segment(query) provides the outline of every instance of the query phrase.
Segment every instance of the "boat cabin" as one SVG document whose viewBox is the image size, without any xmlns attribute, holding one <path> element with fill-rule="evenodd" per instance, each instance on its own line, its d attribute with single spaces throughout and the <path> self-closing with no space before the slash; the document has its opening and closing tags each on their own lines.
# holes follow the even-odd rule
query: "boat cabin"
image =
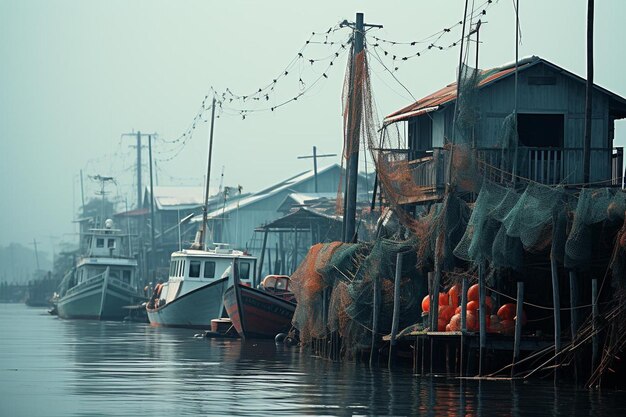
<svg viewBox="0 0 626 417">
<path fill-rule="evenodd" d="M 231 270 L 234 260 L 238 258 L 239 278 L 241 282 L 250 286 L 254 285 L 254 272 L 256 268 L 256 258 L 245 254 L 243 252 L 230 249 L 224 244 L 218 244 L 217 248 L 205 251 L 189 249 L 173 252 L 171 257 L 168 281 L 161 286 L 159 306 L 168 303 L 179 297 L 219 279 L 227 277 Z"/>
</svg>

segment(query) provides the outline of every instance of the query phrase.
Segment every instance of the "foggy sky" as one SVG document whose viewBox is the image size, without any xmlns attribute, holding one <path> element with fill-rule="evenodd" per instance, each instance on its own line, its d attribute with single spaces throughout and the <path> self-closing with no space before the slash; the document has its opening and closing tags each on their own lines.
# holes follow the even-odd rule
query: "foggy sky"
<svg viewBox="0 0 626 417">
<path fill-rule="evenodd" d="M 130 131 L 159 132 L 154 145 L 159 185 L 202 185 L 206 163 L 208 122 L 200 124 L 177 158 L 163 162 L 172 146 L 164 142 L 178 137 L 188 128 L 210 86 L 246 94 L 269 83 L 294 57 L 313 31 L 324 31 L 344 19 L 353 20 L 357 11 L 364 12 L 366 22 L 385 25 L 381 30 L 372 29 L 368 35 L 401 41 L 421 39 L 462 19 L 463 0 L 358 1 L 354 0 L 303 2 L 288 0 L 275 1 L 35 0 L 0 0 L 0 246 L 14 241 L 26 244 L 36 237 L 50 253 L 52 242 L 75 241 L 73 220 L 80 203 L 79 171 L 84 171 L 86 199 L 93 197 L 97 187 L 86 175 L 109 175 L 117 178 L 118 186 L 108 188 L 112 196 L 135 207 L 134 139 L 119 136 Z M 320 153 L 341 153 L 341 94 L 345 65 L 345 54 L 335 64 L 325 80 L 296 102 L 275 111 L 242 116 L 224 114 L 216 121 L 212 184 L 216 188 L 223 165 L 226 185 L 242 185 L 248 193 L 312 167 L 310 160 L 297 160 L 315 145 Z M 585 78 L 586 0 L 520 0 L 521 37 L 520 56 L 539 55 Z M 626 78 L 622 75 L 626 60 L 621 43 L 626 6 L 623 0 L 596 1 L 595 83 L 625 97 Z M 481 31 L 480 68 L 494 67 L 514 60 L 514 14 L 511 0 L 501 0 L 490 8 Z M 402 65 L 396 75 L 417 99 L 455 80 L 458 47 L 447 51 L 430 53 Z M 373 92 L 380 117 L 413 101 L 377 62 L 372 62 Z M 296 81 L 277 85 L 272 104 L 299 93 Z M 616 146 L 626 143 L 626 123 L 616 123 Z M 297 71 L 311 80 L 323 67 L 303 68 Z M 323 57 L 335 50 L 321 46 L 310 54 Z M 348 38 L 347 30 L 332 34 L 335 40 Z M 441 43 L 453 43 L 457 34 L 452 34 Z M 329 158 L 319 164 L 339 162 L 339 158 Z M 149 173 L 145 165 L 144 184 Z"/>
</svg>

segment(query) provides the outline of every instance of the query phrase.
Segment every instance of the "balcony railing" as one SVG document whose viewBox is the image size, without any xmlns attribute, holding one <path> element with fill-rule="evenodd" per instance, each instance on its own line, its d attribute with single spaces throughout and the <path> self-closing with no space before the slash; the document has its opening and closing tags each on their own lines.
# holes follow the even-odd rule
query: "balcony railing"
<svg viewBox="0 0 626 417">
<path fill-rule="evenodd" d="M 583 148 L 554 148 L 520 147 L 516 151 L 493 148 L 480 148 L 475 150 L 478 174 L 497 182 L 512 182 L 514 178 L 521 181 L 525 179 L 544 184 L 571 186 L 581 185 L 584 179 L 583 166 Z M 386 153 L 398 160 L 407 160 L 410 156 L 414 156 L 408 163 L 415 186 L 443 189 L 448 181 L 448 168 L 450 151 L 443 148 L 434 148 L 433 150 L 416 155 L 406 150 L 394 150 Z M 623 171 L 623 147 L 614 148 L 590 148 L 590 183 L 595 186 L 603 186 L 622 187 Z M 455 155 L 455 161 L 459 161 L 459 155 Z"/>
</svg>

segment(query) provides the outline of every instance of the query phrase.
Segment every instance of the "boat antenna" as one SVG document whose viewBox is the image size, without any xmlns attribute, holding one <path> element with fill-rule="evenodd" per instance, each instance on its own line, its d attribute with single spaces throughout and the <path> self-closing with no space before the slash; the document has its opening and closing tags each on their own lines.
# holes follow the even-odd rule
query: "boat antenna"
<svg viewBox="0 0 626 417">
<path fill-rule="evenodd" d="M 203 214 L 201 227 L 198 231 L 194 242 L 191 247 L 193 249 L 197 249 L 206 250 L 205 239 L 206 241 L 206 231 L 208 212 L 209 186 L 210 182 L 211 165 L 213 141 L 214 124 L 215 116 L 215 108 L 216 100 L 214 95 L 212 101 L 211 110 L 212 108 L 211 116 L 211 120 L 209 140 L 209 145 L 205 191 L 203 209 Z"/>
</svg>

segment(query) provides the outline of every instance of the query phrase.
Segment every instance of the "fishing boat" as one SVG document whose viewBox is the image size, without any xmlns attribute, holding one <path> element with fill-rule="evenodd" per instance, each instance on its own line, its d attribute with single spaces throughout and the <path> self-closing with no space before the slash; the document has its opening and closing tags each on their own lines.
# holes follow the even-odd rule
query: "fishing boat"
<svg viewBox="0 0 626 417">
<path fill-rule="evenodd" d="M 277 334 L 288 331 L 291 326 L 291 321 L 296 307 L 295 298 L 289 288 L 290 278 L 286 276 L 269 275 L 265 278 L 258 289 L 254 288 L 244 281 L 236 278 L 241 275 L 235 272 L 229 279 L 229 284 L 224 294 L 224 305 L 234 327 L 242 338 L 274 338 Z M 237 262 L 234 269 L 238 267 Z"/>
<path fill-rule="evenodd" d="M 139 289 L 137 271 L 137 260 L 124 255 L 123 239 L 125 238 L 119 229 L 114 229 L 112 220 L 107 219 L 103 228 L 90 229 L 84 237 L 86 244 L 86 253 L 77 260 L 75 267 L 67 273 L 60 284 L 58 296 L 55 301 L 56 309 L 60 318 L 73 319 L 121 320 L 127 315 L 126 306 L 138 303 L 144 298 Z"/>
<path fill-rule="evenodd" d="M 256 258 L 241 251 L 230 249 L 227 244 L 214 243 L 215 249 L 207 248 L 206 240 L 209 191 L 216 99 L 212 99 L 210 132 L 202 222 L 190 249 L 180 250 L 172 253 L 168 281 L 155 287 L 153 295 L 146 306 L 149 322 L 156 326 L 183 327 L 207 329 L 211 328 L 211 320 L 225 317 L 223 298 L 229 276 L 234 268 L 235 260 L 239 261 L 238 278 L 243 282 L 253 283 L 256 266 Z"/>
<path fill-rule="evenodd" d="M 156 286 L 152 297 L 146 306 L 149 321 L 152 325 L 159 326 L 196 328 L 207 329 L 211 327 L 211 320 L 225 316 L 223 304 L 223 298 L 229 278 L 232 274 L 234 261 L 239 259 L 239 279 L 251 286 L 256 265 L 256 258 L 241 251 L 231 249 L 225 244 L 217 244 L 216 248 L 207 250 L 187 249 L 172 253 L 168 281 Z"/>
</svg>

